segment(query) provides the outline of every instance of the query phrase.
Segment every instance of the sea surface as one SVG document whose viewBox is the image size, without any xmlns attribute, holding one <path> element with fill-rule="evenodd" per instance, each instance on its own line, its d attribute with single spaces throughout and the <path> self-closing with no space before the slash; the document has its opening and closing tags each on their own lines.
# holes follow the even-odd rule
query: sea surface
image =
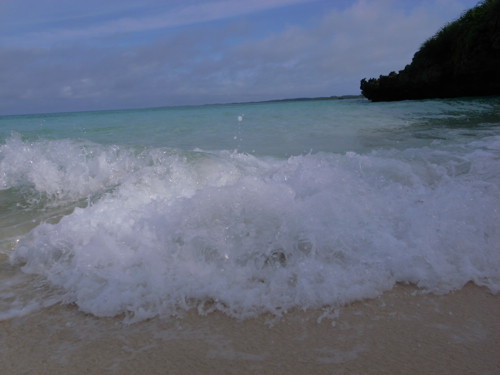
<svg viewBox="0 0 500 375">
<path fill-rule="evenodd" d="M 280 315 L 291 309 L 335 307 L 361 299 L 375 297 L 399 283 L 413 283 L 426 292 L 447 293 L 462 288 L 468 281 L 488 288 L 495 293 L 500 290 L 500 97 L 374 103 L 361 99 L 174 107 L 130 110 L 29 115 L 0 117 L 0 320 L 23 315 L 58 303 L 76 305 L 80 311 L 99 317 L 123 316 L 125 323 L 174 316 L 193 308 L 204 314 L 217 310 L 241 319 L 265 313 Z"/>
</svg>

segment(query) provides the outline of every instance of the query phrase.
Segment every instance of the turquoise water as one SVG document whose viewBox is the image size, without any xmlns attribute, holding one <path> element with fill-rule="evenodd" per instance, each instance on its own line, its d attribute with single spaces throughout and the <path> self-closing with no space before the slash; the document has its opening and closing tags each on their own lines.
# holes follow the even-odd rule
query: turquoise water
<svg viewBox="0 0 500 375">
<path fill-rule="evenodd" d="M 458 289 L 470 280 L 498 292 L 500 285 L 500 97 L 375 103 L 359 99 L 327 101 L 241 104 L 0 117 L 0 261 L 0 319 L 15 316 L 55 303 L 75 303 L 82 311 L 99 316 L 126 315 L 128 321 L 171 315 L 196 306 L 201 312 L 219 310 L 239 319 L 267 312 L 279 314 L 293 307 L 336 306 L 359 299 L 376 296 L 400 282 L 413 283 L 429 291 L 443 293 Z"/>
</svg>

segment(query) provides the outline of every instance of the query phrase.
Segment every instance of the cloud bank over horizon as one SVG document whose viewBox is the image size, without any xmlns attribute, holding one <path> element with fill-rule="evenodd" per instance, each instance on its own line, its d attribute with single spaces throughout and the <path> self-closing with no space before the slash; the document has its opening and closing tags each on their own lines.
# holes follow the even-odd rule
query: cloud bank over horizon
<svg viewBox="0 0 500 375">
<path fill-rule="evenodd" d="M 388 0 L 330 1 L 316 0 L 178 1 L 162 2 L 151 0 L 140 2 L 129 0 L 107 2 L 103 5 L 94 0 L 85 3 L 86 7 L 59 0 L 48 0 L 42 10 L 39 2 L 32 0 L 7 1 L 0 3 L 0 115 L 13 114 L 132 108 L 238 102 L 304 97 L 359 94 L 359 80 L 403 69 L 421 44 L 447 22 L 454 20 L 466 9 L 477 3 L 470 0 L 425 0 L 410 2 Z"/>
</svg>

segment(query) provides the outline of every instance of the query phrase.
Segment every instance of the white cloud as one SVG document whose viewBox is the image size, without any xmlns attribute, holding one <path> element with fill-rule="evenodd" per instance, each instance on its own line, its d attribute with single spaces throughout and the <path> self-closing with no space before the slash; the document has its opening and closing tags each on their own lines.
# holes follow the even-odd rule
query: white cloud
<svg viewBox="0 0 500 375">
<path fill-rule="evenodd" d="M 432 35 L 445 23 L 457 17 L 465 7 L 460 0 L 425 0 L 419 6 L 401 7 L 401 2 L 386 0 L 361 0 L 342 10 L 332 8 L 324 14 L 301 24 L 291 24 L 272 34 L 262 34 L 262 24 L 251 24 L 237 19 L 221 28 L 212 24 L 200 25 L 160 37 L 154 43 L 131 46 L 93 46 L 89 44 L 67 44 L 46 48 L 0 48 L 0 112 L 45 111 L 121 108 L 263 100 L 295 97 L 358 94 L 360 80 L 403 69 L 423 41 Z M 202 17 L 185 7 L 185 13 L 198 20 Z M 264 0 L 252 3 L 255 10 Z M 206 18 L 215 17 L 206 9 Z M 235 10 L 227 9 L 225 14 L 234 14 Z M 212 14 L 223 14 L 211 7 Z M 274 6 L 286 3 L 275 1 Z"/>
<path fill-rule="evenodd" d="M 269 91 L 271 86 L 278 95 L 277 87 L 287 80 L 292 81 L 296 87 L 302 87 L 307 95 L 328 95 L 358 92 L 359 80 L 364 77 L 388 73 L 392 70 L 399 70 L 411 62 L 411 58 L 423 41 L 434 33 L 447 20 L 435 15 L 433 7 L 417 7 L 407 13 L 402 9 L 395 8 L 392 1 L 368 1 L 362 0 L 341 11 L 332 8 L 315 27 L 309 28 L 294 26 L 288 28 L 282 32 L 257 41 L 247 41 L 236 48 L 233 65 L 247 71 L 248 76 L 259 77 L 258 81 L 265 82 L 267 87 L 249 83 L 246 90 L 256 90 Z M 287 92 L 282 90 L 282 97 Z"/>
<path fill-rule="evenodd" d="M 199 3 L 192 5 L 174 7 L 169 11 L 155 16 L 137 17 L 124 17 L 103 22 L 97 25 L 77 28 L 58 28 L 50 31 L 32 32 L 21 35 L 5 37 L 0 38 L 0 43 L 4 45 L 47 46 L 58 42 L 108 36 L 119 33 L 128 33 L 148 31 L 162 29 L 230 18 L 261 11 L 301 3 L 311 2 L 316 0 L 225 0 L 221 1 L 211 1 Z"/>
</svg>

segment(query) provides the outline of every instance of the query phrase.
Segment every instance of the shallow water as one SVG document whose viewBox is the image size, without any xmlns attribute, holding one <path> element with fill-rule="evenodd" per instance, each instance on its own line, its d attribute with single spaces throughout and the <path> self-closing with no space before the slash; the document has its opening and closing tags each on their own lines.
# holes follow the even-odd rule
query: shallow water
<svg viewBox="0 0 500 375">
<path fill-rule="evenodd" d="M 100 317 L 122 315 L 131 322 L 157 316 L 168 316 L 195 307 L 202 313 L 217 310 L 242 319 L 268 312 L 278 315 L 292 308 L 313 308 L 338 305 L 378 295 L 399 282 L 412 283 L 431 292 L 446 293 L 472 281 L 496 291 L 500 290 L 500 98 L 473 98 L 373 104 L 362 100 L 248 104 L 0 117 L 0 253 L 7 259 L 0 268 L 0 318 L 15 316 L 58 302 L 76 304 L 80 310 Z"/>
</svg>

